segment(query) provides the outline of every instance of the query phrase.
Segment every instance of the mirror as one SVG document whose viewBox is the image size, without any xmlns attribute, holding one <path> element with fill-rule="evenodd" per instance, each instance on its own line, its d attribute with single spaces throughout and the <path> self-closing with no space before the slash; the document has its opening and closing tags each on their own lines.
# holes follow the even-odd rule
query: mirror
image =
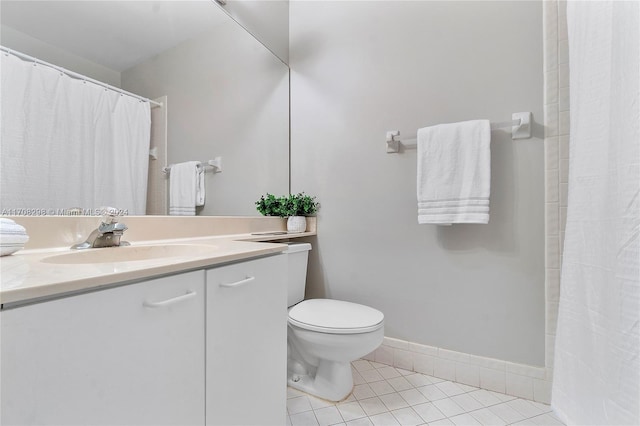
<svg viewBox="0 0 640 426">
<path fill-rule="evenodd" d="M 150 159 L 147 214 L 166 214 L 168 178 L 163 172 L 164 166 L 191 160 L 204 162 L 221 157 L 222 173 L 205 172 L 205 205 L 196 209 L 199 215 L 257 215 L 254 203 L 263 193 L 287 193 L 289 187 L 289 69 L 283 62 L 212 1 L 19 1 L 3 0 L 0 6 L 1 29 L 0 44 L 6 47 L 150 99 L 163 102 L 162 108 L 152 108 L 151 147 L 157 149 L 157 160 Z"/>
<path fill-rule="evenodd" d="M 289 64 L 289 0 L 231 0 L 224 2 L 223 9 L 227 13 L 257 39 L 261 41 L 264 45 L 284 62 Z M 220 0 L 219 4 L 224 1 Z"/>
</svg>

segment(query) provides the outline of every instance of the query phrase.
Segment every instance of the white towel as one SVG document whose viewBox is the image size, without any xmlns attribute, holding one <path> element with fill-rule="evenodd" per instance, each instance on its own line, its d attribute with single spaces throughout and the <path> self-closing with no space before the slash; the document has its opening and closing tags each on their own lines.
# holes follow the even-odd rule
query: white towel
<svg viewBox="0 0 640 426">
<path fill-rule="evenodd" d="M 26 243 L 28 242 L 29 238 L 24 227 L 14 222 L 13 220 L 5 218 L 0 218 L 0 256 L 3 256 L 11 254 L 23 248 Z"/>
<path fill-rule="evenodd" d="M 174 215 L 191 216 L 195 215 L 196 198 L 196 194 L 198 178 L 198 161 L 189 161 L 172 165 L 170 173 L 170 191 L 169 214 Z"/>
<path fill-rule="evenodd" d="M 489 220 L 490 169 L 490 122 L 486 120 L 474 120 L 463 122 L 438 125 L 419 129 L 417 137 L 417 179 L 418 223 L 426 224 L 479 223 L 486 224 Z"/>
<path fill-rule="evenodd" d="M 196 196 L 196 206 L 200 207 L 205 205 L 205 196 L 206 192 L 205 181 L 205 171 L 203 167 L 199 167 L 197 170 Z"/>
</svg>

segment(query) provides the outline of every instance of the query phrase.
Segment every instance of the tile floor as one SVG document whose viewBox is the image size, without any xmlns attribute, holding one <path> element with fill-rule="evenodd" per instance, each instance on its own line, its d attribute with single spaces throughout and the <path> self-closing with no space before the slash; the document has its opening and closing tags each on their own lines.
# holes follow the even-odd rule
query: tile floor
<svg viewBox="0 0 640 426">
<path fill-rule="evenodd" d="M 320 425 L 376 426 L 399 425 L 538 425 L 549 426 L 563 424 L 553 414 L 547 405 L 452 382 L 366 360 L 357 360 L 352 365 L 355 386 L 352 394 L 343 402 L 331 403 L 288 387 L 287 416 L 287 425 L 295 426 Z"/>
</svg>

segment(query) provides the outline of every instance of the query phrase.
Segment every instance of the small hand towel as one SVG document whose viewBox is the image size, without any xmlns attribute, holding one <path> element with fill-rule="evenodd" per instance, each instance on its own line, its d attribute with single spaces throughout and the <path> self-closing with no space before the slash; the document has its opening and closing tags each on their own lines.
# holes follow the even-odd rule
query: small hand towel
<svg viewBox="0 0 640 426">
<path fill-rule="evenodd" d="M 196 207 L 205 206 L 205 196 L 206 192 L 205 181 L 205 171 L 203 167 L 199 167 L 197 171 L 197 176 L 196 199 Z"/>
<path fill-rule="evenodd" d="M 490 169 L 490 122 L 486 120 L 473 120 L 463 122 L 438 125 L 419 129 L 417 137 L 417 179 L 418 223 L 428 224 L 477 223 L 486 224 L 489 220 Z"/>
<path fill-rule="evenodd" d="M 14 222 L 13 220 L 5 218 L 0 218 L 0 256 L 3 256 L 11 254 L 23 248 L 26 243 L 28 242 L 29 238 L 24 227 Z"/>
<path fill-rule="evenodd" d="M 198 166 L 200 162 L 194 161 L 189 161 L 172 165 L 170 173 L 170 191 L 169 214 L 174 215 L 191 216 L 195 215 L 196 198 Z"/>
</svg>

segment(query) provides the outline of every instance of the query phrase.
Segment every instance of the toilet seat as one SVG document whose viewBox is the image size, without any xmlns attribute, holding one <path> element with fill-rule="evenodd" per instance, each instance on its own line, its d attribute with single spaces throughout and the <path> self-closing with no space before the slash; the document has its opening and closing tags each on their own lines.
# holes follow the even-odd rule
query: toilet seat
<svg viewBox="0 0 640 426">
<path fill-rule="evenodd" d="M 365 333 L 377 330 L 383 326 L 384 316 L 382 312 L 367 306 L 349 302 L 329 299 L 309 299 L 301 302 L 289 309 L 289 323 L 303 329 L 325 333 L 336 334 L 352 334 Z"/>
</svg>

